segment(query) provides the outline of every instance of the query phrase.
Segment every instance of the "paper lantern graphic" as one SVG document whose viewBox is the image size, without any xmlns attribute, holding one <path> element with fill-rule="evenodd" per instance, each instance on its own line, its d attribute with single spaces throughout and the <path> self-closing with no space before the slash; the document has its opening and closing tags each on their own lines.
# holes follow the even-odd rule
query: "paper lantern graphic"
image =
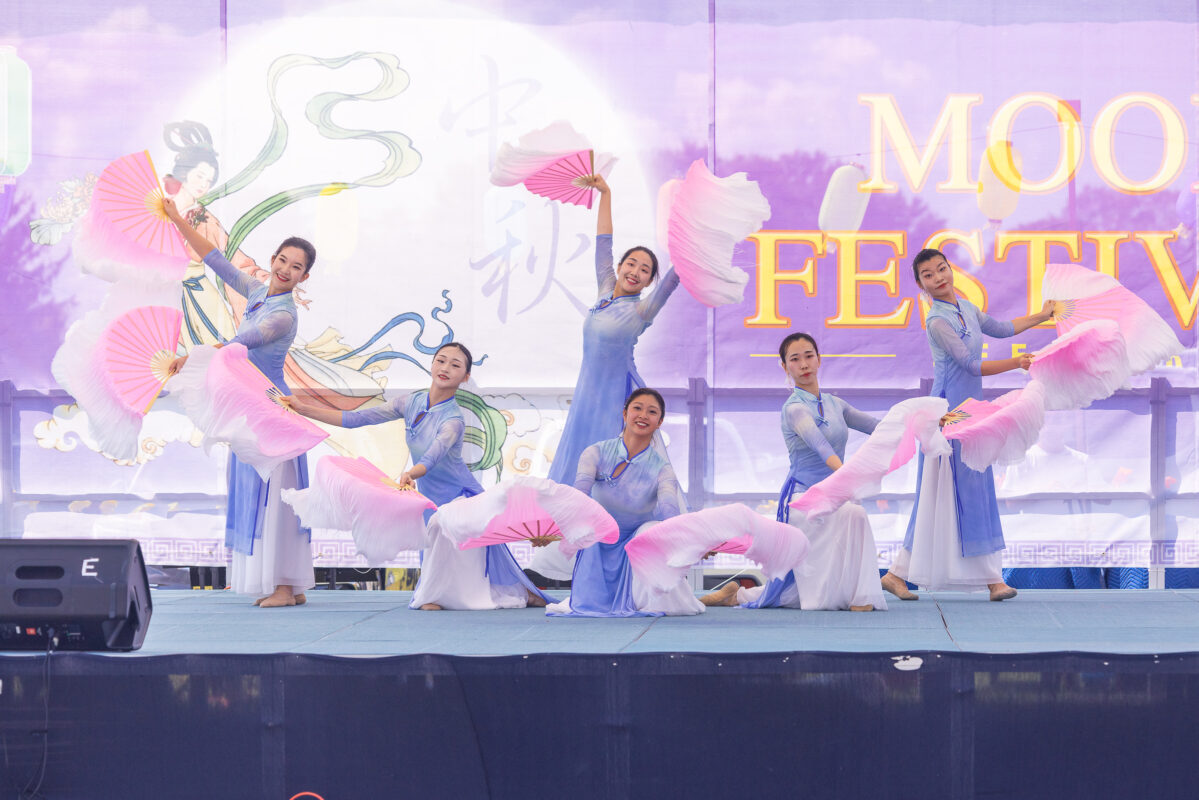
<svg viewBox="0 0 1199 800">
<path fill-rule="evenodd" d="M 1022 158 L 1008 140 L 992 143 L 983 153 L 980 162 L 977 201 L 979 209 L 987 218 L 993 228 L 997 229 L 1002 221 L 1015 212 L 1019 201 L 1022 176 Z"/>
<path fill-rule="evenodd" d="M 861 227 L 871 193 L 859 191 L 858 185 L 869 178 L 859 165 L 850 163 L 839 167 L 831 176 L 819 210 L 818 224 L 821 231 L 857 231 Z"/>
<path fill-rule="evenodd" d="M 18 57 L 13 46 L 0 47 L 0 104 L 5 109 L 0 121 L 0 176 L 14 177 L 23 173 L 29 166 L 32 154 L 31 145 L 32 90 L 31 73 L 27 64 Z"/>
</svg>

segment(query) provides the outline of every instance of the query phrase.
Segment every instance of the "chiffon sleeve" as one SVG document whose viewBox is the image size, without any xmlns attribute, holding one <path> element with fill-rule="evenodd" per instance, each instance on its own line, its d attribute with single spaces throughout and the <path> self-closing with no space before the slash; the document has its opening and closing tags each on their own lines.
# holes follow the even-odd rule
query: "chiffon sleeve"
<svg viewBox="0 0 1199 800">
<path fill-rule="evenodd" d="M 671 267 L 661 278 L 658 285 L 649 298 L 642 301 L 639 311 L 644 321 L 649 324 L 664 306 L 666 302 L 677 288 L 679 284 L 679 278 L 677 272 Z"/>
<path fill-rule="evenodd" d="M 930 339 L 945 352 L 956 363 L 970 375 L 981 376 L 981 357 L 972 355 L 962 340 L 948 321 L 940 317 L 934 317 L 928 320 L 927 332 Z"/>
<path fill-rule="evenodd" d="M 599 448 L 595 445 L 591 445 L 584 450 L 579 459 L 574 482 L 574 488 L 589 496 L 597 476 L 599 460 Z"/>
<path fill-rule="evenodd" d="M 230 343 L 239 343 L 245 346 L 249 351 L 286 336 L 291 332 L 296 322 L 294 315 L 286 310 L 277 310 L 265 315 L 254 322 L 252 326 L 240 332 L 230 340 Z"/>
<path fill-rule="evenodd" d="M 673 469 L 670 464 L 665 464 L 659 473 L 657 485 L 657 498 L 654 515 L 656 520 L 665 520 L 679 515 L 683 506 L 680 487 Z"/>
<path fill-rule="evenodd" d="M 602 299 L 613 292 L 616 287 L 616 278 L 614 270 L 612 234 L 598 234 L 595 240 L 595 266 L 598 289 L 598 299 Z"/>
<path fill-rule="evenodd" d="M 870 435 L 879 423 L 879 419 L 867 413 L 858 410 L 847 403 L 841 400 L 843 407 L 843 415 L 848 428 Z"/>
<path fill-rule="evenodd" d="M 981 331 L 988 336 L 995 338 L 1007 338 L 1015 335 L 1014 324 L 1010 321 L 1003 321 L 997 320 L 990 316 L 980 310 L 977 310 L 977 316 Z"/>
<path fill-rule="evenodd" d="M 825 461 L 837 454 L 824 435 L 819 429 L 816 419 L 808 409 L 799 403 L 792 403 L 786 407 L 786 425 L 799 436 L 814 451 Z"/>
<path fill-rule="evenodd" d="M 425 466 L 426 470 L 432 469 L 445 455 L 448 451 L 462 440 L 466 425 L 461 417 L 451 417 L 443 422 L 438 429 L 436 437 L 421 459 L 417 463 Z"/>
<path fill-rule="evenodd" d="M 229 286 L 244 297 L 248 298 L 253 290 L 263 285 L 233 265 L 218 249 L 214 249 L 204 257 L 203 262 L 210 268 Z"/>
<path fill-rule="evenodd" d="M 355 428 L 368 425 L 378 424 L 403 418 L 403 411 L 411 395 L 405 394 L 395 398 L 388 403 L 366 409 L 351 411 L 342 411 L 341 426 L 347 428 Z"/>
</svg>

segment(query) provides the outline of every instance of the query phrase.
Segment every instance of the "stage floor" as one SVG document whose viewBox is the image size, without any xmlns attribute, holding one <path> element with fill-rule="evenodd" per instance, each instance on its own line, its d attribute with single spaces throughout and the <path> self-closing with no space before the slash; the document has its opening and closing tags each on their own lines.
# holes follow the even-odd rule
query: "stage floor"
<svg viewBox="0 0 1199 800">
<path fill-rule="evenodd" d="M 134 655 L 299 653 L 338 656 L 388 656 L 418 654 L 484 656 L 547 653 L 751 653 L 790 652 L 897 653 L 931 651 L 997 654 L 1075 651 L 1132 654 L 1199 652 L 1199 591 L 1025 590 L 1015 600 L 991 604 L 983 594 L 923 593 L 919 602 L 892 601 L 888 612 L 860 613 L 712 608 L 700 616 L 617 619 L 550 619 L 539 609 L 468 612 L 459 611 L 419 612 L 406 608 L 412 593 L 393 591 L 311 591 L 307 606 L 267 610 L 255 609 L 246 598 L 228 592 L 163 590 L 153 592 L 154 612 L 143 648 Z"/>
</svg>

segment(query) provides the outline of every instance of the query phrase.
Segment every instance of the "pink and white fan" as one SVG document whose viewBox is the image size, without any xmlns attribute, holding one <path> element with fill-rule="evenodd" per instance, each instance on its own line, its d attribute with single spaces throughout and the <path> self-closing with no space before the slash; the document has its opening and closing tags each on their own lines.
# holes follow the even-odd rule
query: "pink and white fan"
<svg viewBox="0 0 1199 800">
<path fill-rule="evenodd" d="M 159 306 L 134 307 L 109 319 L 106 309 L 91 313 L 71 327 L 52 364 L 52 371 L 59 383 L 70 392 L 88 416 L 89 432 L 101 451 L 119 460 L 132 461 L 137 458 L 142 421 L 161 392 L 168 376 L 166 370 L 174 359 L 182 323 L 182 310 Z"/>
<path fill-rule="evenodd" d="M 140 151 L 120 158 L 109 164 L 98 179 L 88 211 L 79 222 L 72 247 L 75 258 L 84 270 L 110 281 L 128 278 L 150 282 L 183 280 L 189 259 L 185 241 L 163 211 L 164 194 L 148 152 Z"/>
<path fill-rule="evenodd" d="M 1128 383 L 1131 377 L 1131 369 L 1126 348 L 1126 340 L 1115 321 L 1097 319 L 1080 323 L 1036 353 L 1029 370 L 1030 377 L 1043 385 L 1046 410 L 1082 409 L 1097 400 L 1106 398 Z"/>
<path fill-rule="evenodd" d="M 1055 323 L 1059 334 L 1066 334 L 1082 323 L 1094 320 L 1110 320 L 1116 322 L 1124 337 L 1131 374 L 1139 374 L 1155 367 L 1165 360 L 1182 352 L 1184 348 L 1171 328 L 1147 303 L 1110 276 L 1073 264 L 1049 264 L 1046 269 L 1042 285 L 1043 297 L 1059 302 L 1055 311 Z"/>
<path fill-rule="evenodd" d="M 607 154 L 596 155 L 584 138 L 568 122 L 558 121 L 545 128 L 525 134 L 516 144 L 504 143 L 499 147 L 491 176 L 491 183 L 501 186 L 523 184 L 533 193 L 551 200 L 591 208 L 595 191 L 583 182 L 584 178 L 596 173 L 607 176 L 616 160 Z"/>
<path fill-rule="evenodd" d="M 641 580 L 663 592 L 676 588 L 691 566 L 700 561 L 710 552 L 738 553 L 760 564 L 769 578 L 780 578 L 801 565 L 808 552 L 809 540 L 799 528 L 762 516 L 743 504 L 732 504 L 682 514 L 650 526 L 633 538 L 625 547 L 632 569 Z"/>
<path fill-rule="evenodd" d="M 737 173 L 721 179 L 710 172 L 702 160 L 696 160 L 690 167 L 684 179 L 667 181 L 658 193 L 658 243 L 669 251 L 669 259 L 685 289 L 703 304 L 714 307 L 743 301 L 748 272 L 732 265 L 735 245 L 757 231 L 771 214 L 769 204 L 754 181 L 748 180 L 745 173 Z"/>
<path fill-rule="evenodd" d="M 326 528 L 350 531 L 358 551 L 371 566 L 379 566 L 394 559 L 401 551 L 425 549 L 427 534 L 423 513 L 437 508 L 434 503 L 414 490 L 403 489 L 367 459 L 325 455 L 317 464 L 310 489 L 284 489 L 280 497 L 292 506 L 305 527 Z"/>
<path fill-rule="evenodd" d="M 441 506 L 435 516 L 444 535 L 462 550 L 531 539 L 558 541 L 562 554 L 568 558 L 579 550 L 598 542 L 613 543 L 619 539 L 619 527 L 609 513 L 592 498 L 570 486 L 531 476 L 521 476 L 505 480 L 478 495 L 459 499 Z"/>
<path fill-rule="evenodd" d="M 808 489 L 798 498 L 790 503 L 790 507 L 815 520 L 834 512 L 846 502 L 864 499 L 879 493 L 884 476 L 910 461 L 919 446 L 926 456 L 950 453 L 950 447 L 940 430 L 939 422 L 948 409 L 947 400 L 935 397 L 919 397 L 899 402 L 888 411 L 864 443 L 852 454 L 848 456 L 840 469 Z"/>
<path fill-rule="evenodd" d="M 1043 383 L 1033 380 L 1024 388 L 1008 392 L 992 401 L 968 399 L 952 410 L 942 432 L 947 439 L 961 441 L 962 461 L 970 468 L 982 472 L 989 466 L 1011 464 L 1021 461 L 1030 447 L 1036 443 L 1044 423 L 1045 400 Z"/>
<path fill-rule="evenodd" d="M 279 464 L 305 453 L 329 435 L 307 419 L 269 399 L 266 391 L 274 386 L 272 382 L 248 360 L 248 353 L 244 345 L 233 343 L 223 347 L 199 346 L 192 349 L 187 363 L 173 380 L 173 386 L 187 415 L 204 435 L 206 447 L 217 441 L 227 443 L 240 460 L 252 466 L 265 481 Z"/>
</svg>

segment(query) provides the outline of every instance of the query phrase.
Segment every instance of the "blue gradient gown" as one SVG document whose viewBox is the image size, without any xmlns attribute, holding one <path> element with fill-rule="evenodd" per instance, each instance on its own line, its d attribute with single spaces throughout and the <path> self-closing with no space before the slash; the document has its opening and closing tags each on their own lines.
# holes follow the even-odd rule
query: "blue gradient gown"
<svg viewBox="0 0 1199 800">
<path fill-rule="evenodd" d="M 596 236 L 595 264 L 599 293 L 597 303 L 588 311 L 583 330 L 583 357 L 566 423 L 555 452 L 548 477 L 560 483 L 573 483 L 581 453 L 592 444 L 621 434 L 623 402 L 632 390 L 645 386 L 634 365 L 634 347 L 640 335 L 647 329 L 678 285 L 678 276 L 672 269 L 662 275 L 659 284 L 647 298 L 641 294 L 612 297 L 617 283 L 613 266 L 612 235 Z"/>
<path fill-rule="evenodd" d="M 405 437 L 414 466 L 423 465 L 427 471 L 417 482 L 418 491 L 439 506 L 459 498 L 477 495 L 484 490 L 463 460 L 462 449 L 466 425 L 461 409 L 453 396 L 430 407 L 428 391 L 419 391 L 395 398 L 386 404 L 363 410 L 342 412 L 342 427 L 353 428 L 404 419 L 406 423 Z M 519 567 L 506 545 L 493 545 L 475 550 L 461 551 L 442 537 L 436 537 L 426 554 L 411 606 L 417 608 L 426 603 L 435 603 L 444 607 L 484 609 L 502 606 L 524 607 L 529 591 L 540 594 Z M 505 595 L 510 599 L 497 603 L 493 595 Z"/>
<path fill-rule="evenodd" d="M 981 472 L 967 467 L 962 460 L 960 442 L 952 439 L 952 455 L 937 458 L 952 476 L 952 497 L 940 497 L 948 492 L 948 475 L 932 474 L 939 464 L 926 465 L 925 456 L 920 453 L 916 501 L 902 548 L 891 571 L 927 588 L 980 589 L 1001 580 L 999 566 L 1004 543 L 991 467 Z M 930 395 L 945 398 L 951 410 L 968 398 L 982 399 L 982 357 L 983 335 L 1003 339 L 1015 335 L 1013 323 L 995 320 L 962 297 L 956 304 L 934 299 L 926 318 L 926 332 L 933 360 L 934 380 Z M 929 545 L 939 555 L 924 559 L 913 549 L 921 530 L 929 530 Z M 950 508 L 957 523 L 951 530 L 940 530 Z M 921 561 L 945 564 L 949 572 L 918 567 Z M 921 508 L 930 503 L 945 503 L 945 514 L 938 509 Z M 937 479 L 937 486 L 928 485 L 931 479 Z M 950 558 L 939 558 L 943 550 Z M 952 537 L 942 543 L 941 536 Z"/>
<path fill-rule="evenodd" d="M 623 425 L 621 411 L 625 400 L 632 390 L 646 385 L 634 365 L 634 347 L 641 334 L 648 328 L 678 285 L 678 277 L 674 270 L 667 271 L 647 298 L 644 293 L 614 297 L 615 281 L 612 234 L 596 236 L 595 266 L 598 289 L 597 303 L 588 311 L 583 328 L 583 356 L 567 418 L 549 469 L 548 479 L 567 484 L 573 483 L 581 453 L 592 444 L 621 434 Z M 562 557 L 556 543 L 535 552 L 532 568 L 541 574 L 561 580 L 568 579 L 572 570 L 571 560 Z M 655 436 L 655 448 L 666 454 L 660 437 Z"/>
<path fill-rule="evenodd" d="M 597 501 L 618 523 L 620 535 L 615 544 L 595 544 L 578 552 L 572 577 L 572 592 L 568 600 L 549 606 L 547 613 L 554 616 L 618 617 L 688 614 L 702 613 L 703 607 L 683 580 L 674 591 L 656 592 L 636 581 L 624 547 L 643 527 L 680 514 L 681 496 L 674 472 L 666 458 L 651 446 L 630 457 L 622 436 L 596 443 L 585 450 L 579 459 L 574 486 Z"/>
<path fill-rule="evenodd" d="M 308 484 L 306 455 L 278 466 L 265 483 L 251 466 L 242 463 L 230 452 L 228 464 L 228 498 L 226 524 L 226 545 L 234 550 L 232 586 L 236 592 L 248 594 L 270 594 L 278 585 L 291 585 L 301 591 L 314 585 L 314 580 L 308 532 L 302 528 L 290 507 L 280 501 L 281 489 L 306 488 Z M 297 308 L 292 292 L 269 295 L 269 288 L 236 268 L 216 249 L 203 260 L 230 288 L 247 298 L 246 311 L 235 336 L 229 343 L 239 343 L 247 348 L 249 360 L 284 394 L 291 394 L 284 380 L 283 365 L 298 328 Z"/>
<path fill-rule="evenodd" d="M 796 572 L 769 582 L 764 589 L 742 590 L 737 597 L 747 608 L 798 607 L 809 609 L 843 609 L 853 605 L 871 605 L 882 610 L 887 607 L 878 581 L 877 554 L 868 519 L 860 505 L 851 503 L 845 505 L 822 523 L 810 525 L 805 531 L 809 538 L 810 550 L 797 580 Z M 796 386 L 782 407 L 781 429 L 791 467 L 780 492 L 777 509 L 777 520 L 790 522 L 790 503 L 796 496 L 833 473 L 826 461 L 835 454 L 843 463 L 850 428 L 870 435 L 878 423 L 876 418 L 854 408 L 840 398 L 827 393 L 816 395 Z"/>
</svg>

